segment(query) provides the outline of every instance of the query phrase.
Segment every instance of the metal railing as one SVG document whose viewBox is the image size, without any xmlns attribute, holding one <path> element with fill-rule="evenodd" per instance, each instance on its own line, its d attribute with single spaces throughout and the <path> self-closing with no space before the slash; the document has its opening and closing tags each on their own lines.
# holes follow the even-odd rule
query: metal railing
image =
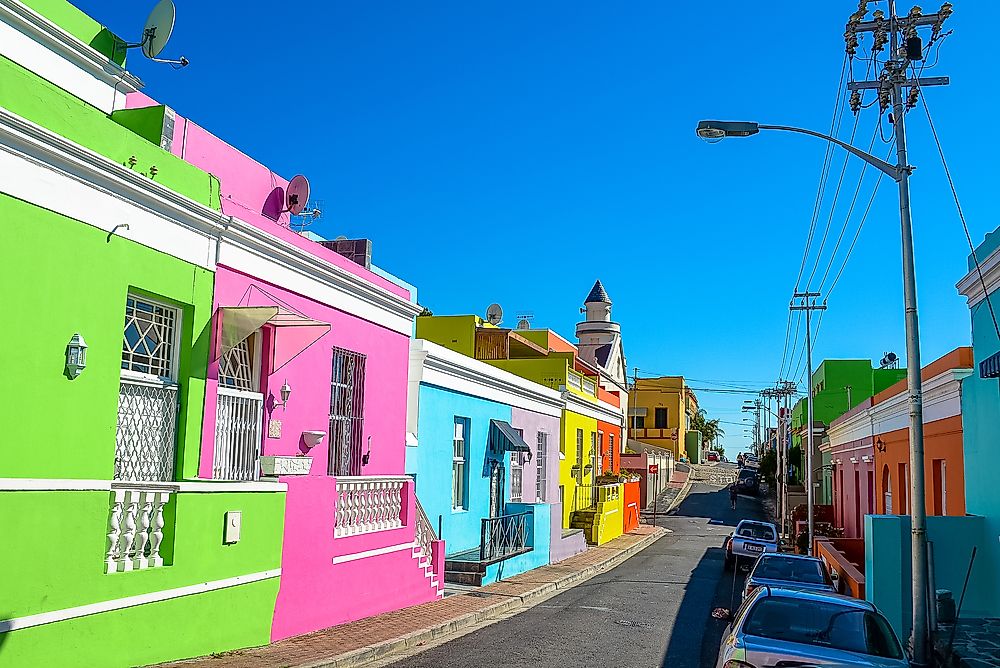
<svg viewBox="0 0 1000 668">
<path fill-rule="evenodd" d="M 409 478 L 405 476 L 361 476 L 357 477 L 340 477 L 336 479 L 335 537 L 339 537 L 388 530 L 402 527 L 402 491 Z"/>
<path fill-rule="evenodd" d="M 532 513 L 528 511 L 520 513 L 481 519 L 480 561 L 491 563 L 523 553 L 531 549 L 527 544 L 527 519 Z"/>
<path fill-rule="evenodd" d="M 433 564 L 432 542 L 437 540 L 437 536 L 430 521 L 425 512 L 419 500 L 416 498 L 417 520 L 415 527 L 415 540 L 424 556 Z"/>
<path fill-rule="evenodd" d="M 112 498 L 108 523 L 106 562 L 106 572 L 111 573 L 138 570 L 163 566 L 163 561 L 160 552 L 164 537 L 164 509 L 175 489 L 165 486 L 135 486 L 114 484 L 112 491 Z"/>
<path fill-rule="evenodd" d="M 259 393 L 220 387 L 218 390 L 213 468 L 213 478 L 224 480 L 257 480 L 260 476 L 259 462 L 261 453 L 264 397 Z"/>
<path fill-rule="evenodd" d="M 121 378 L 118 407 L 114 479 L 119 480 L 152 481 L 169 481 L 174 479 L 174 455 L 178 408 L 178 386 L 154 381 L 128 380 Z"/>
</svg>

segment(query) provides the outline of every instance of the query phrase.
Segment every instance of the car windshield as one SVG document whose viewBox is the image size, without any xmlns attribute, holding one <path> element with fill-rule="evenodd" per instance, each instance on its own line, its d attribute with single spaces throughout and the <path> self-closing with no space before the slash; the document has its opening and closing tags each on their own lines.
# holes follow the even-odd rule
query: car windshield
<svg viewBox="0 0 1000 668">
<path fill-rule="evenodd" d="M 803 559 L 784 557 L 762 557 L 755 568 L 752 574 L 754 578 L 779 580 L 799 583 L 816 584 L 826 584 L 828 580 L 825 571 L 822 566 L 821 562 L 810 559 Z"/>
<path fill-rule="evenodd" d="M 761 524 L 751 523 L 743 523 L 738 527 L 737 534 L 740 537 L 768 541 L 773 541 L 775 538 L 774 530 L 769 526 Z"/>
<path fill-rule="evenodd" d="M 764 638 L 825 647 L 888 658 L 899 659 L 903 656 L 901 648 L 885 619 L 878 613 L 832 602 L 776 596 L 768 596 L 760 599 L 748 613 L 742 628 L 743 633 Z"/>
</svg>

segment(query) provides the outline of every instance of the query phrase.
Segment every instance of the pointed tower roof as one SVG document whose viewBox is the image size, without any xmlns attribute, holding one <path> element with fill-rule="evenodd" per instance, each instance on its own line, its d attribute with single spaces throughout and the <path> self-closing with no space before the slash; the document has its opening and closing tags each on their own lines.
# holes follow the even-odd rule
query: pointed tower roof
<svg viewBox="0 0 1000 668">
<path fill-rule="evenodd" d="M 606 303 L 611 304 L 612 302 L 600 280 L 597 280 L 584 303 Z"/>
</svg>

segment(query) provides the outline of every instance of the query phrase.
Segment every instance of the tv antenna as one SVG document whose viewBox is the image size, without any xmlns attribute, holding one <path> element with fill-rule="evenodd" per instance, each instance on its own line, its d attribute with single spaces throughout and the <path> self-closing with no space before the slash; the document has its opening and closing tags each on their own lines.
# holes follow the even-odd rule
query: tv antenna
<svg viewBox="0 0 1000 668">
<path fill-rule="evenodd" d="M 492 303 L 486 310 L 486 321 L 493 325 L 499 325 L 502 321 L 503 311 L 500 305 L 496 303 Z"/>
<path fill-rule="evenodd" d="M 308 179 L 302 175 L 296 175 L 291 180 L 285 190 L 285 208 L 279 213 L 289 213 L 293 216 L 310 216 L 314 219 L 320 216 L 321 212 L 317 207 L 310 210 L 306 209 L 307 203 L 309 199 L 310 187 Z"/>
<path fill-rule="evenodd" d="M 301 232 L 322 216 L 323 201 L 319 200 L 310 200 L 305 207 L 298 215 L 293 214 L 290 220 L 289 225 L 290 229 Z"/>
<path fill-rule="evenodd" d="M 535 315 L 529 312 L 518 312 L 517 317 L 518 321 L 516 327 L 519 330 L 526 330 L 531 329 L 531 321 Z"/>
<path fill-rule="evenodd" d="M 181 55 L 178 60 L 162 59 L 158 57 L 168 42 L 173 30 L 176 13 L 175 7 L 172 0 L 159 0 L 150 13 L 146 21 L 140 42 L 123 44 L 125 49 L 140 48 L 144 56 L 155 62 L 168 64 L 177 69 L 183 68 L 189 64 L 188 59 Z"/>
</svg>

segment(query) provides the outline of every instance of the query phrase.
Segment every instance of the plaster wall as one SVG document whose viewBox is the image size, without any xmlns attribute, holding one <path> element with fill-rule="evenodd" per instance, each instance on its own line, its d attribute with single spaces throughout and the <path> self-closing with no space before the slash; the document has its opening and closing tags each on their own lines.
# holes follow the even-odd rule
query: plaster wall
<svg viewBox="0 0 1000 668">
<path fill-rule="evenodd" d="M 549 517 L 548 526 L 550 533 L 548 544 L 557 551 L 562 541 L 562 529 L 560 519 L 562 515 L 562 507 L 559 503 L 559 485 L 561 438 L 560 420 L 556 417 L 548 416 L 516 407 L 512 408 L 511 425 L 523 430 L 525 440 L 532 450 L 533 459 L 525 468 L 525 490 L 524 501 L 529 502 L 528 486 L 530 479 L 531 490 L 536 490 L 538 477 L 537 456 L 537 434 L 544 431 L 547 439 L 546 466 L 546 481 L 543 498 L 537 498 L 536 502 L 549 504 Z M 536 527 L 536 534 L 540 530 Z"/>
<path fill-rule="evenodd" d="M 559 476 L 560 494 L 563 506 L 562 528 L 568 528 L 573 510 L 574 497 L 577 487 L 577 472 L 574 468 L 579 466 L 582 473 L 582 485 L 594 485 L 594 471 L 584 468 L 591 462 L 592 443 L 597 431 L 597 420 L 569 410 L 563 410 L 562 424 L 563 428 L 561 450 L 563 457 L 560 464 Z M 577 443 L 578 429 L 583 432 L 583 461 L 578 460 Z"/>
</svg>

